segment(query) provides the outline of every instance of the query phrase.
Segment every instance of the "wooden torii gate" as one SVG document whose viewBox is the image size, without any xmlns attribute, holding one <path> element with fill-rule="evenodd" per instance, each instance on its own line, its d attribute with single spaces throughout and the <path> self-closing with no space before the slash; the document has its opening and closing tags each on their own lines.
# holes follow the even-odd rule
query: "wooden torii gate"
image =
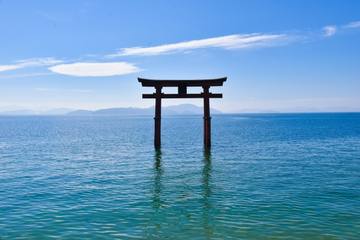
<svg viewBox="0 0 360 240">
<path fill-rule="evenodd" d="M 161 145 L 161 98 L 203 98 L 204 102 L 204 145 L 206 149 L 210 149 L 211 143 L 211 124 L 210 109 L 209 98 L 222 98 L 222 93 L 212 93 L 208 90 L 212 86 L 222 86 L 225 81 L 226 81 L 227 77 L 222 78 L 212 79 L 190 80 L 158 80 L 152 79 L 138 78 L 138 80 L 142 85 L 144 87 L 155 87 L 155 92 L 151 94 L 143 94 L 142 97 L 145 98 L 155 98 L 155 118 L 154 145 L 156 149 L 159 149 Z M 163 87 L 178 87 L 178 94 L 166 94 L 161 91 Z M 187 87 L 203 87 L 203 93 L 187 93 Z"/>
</svg>

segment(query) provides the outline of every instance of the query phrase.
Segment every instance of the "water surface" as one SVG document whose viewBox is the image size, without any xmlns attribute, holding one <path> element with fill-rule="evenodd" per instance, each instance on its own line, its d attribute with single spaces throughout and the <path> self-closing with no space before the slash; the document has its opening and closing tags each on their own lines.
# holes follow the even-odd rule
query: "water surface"
<svg viewBox="0 0 360 240">
<path fill-rule="evenodd" d="M 279 239 L 359 239 L 360 233 L 360 114 L 351 113 L 347 114 L 259 114 L 212 116 L 212 148 L 210 153 L 202 151 L 202 117 L 196 116 L 164 117 L 162 127 L 162 149 L 157 153 L 153 148 L 153 119 L 149 117 L 0 117 L 0 239 L 48 239 L 52 238 L 73 239 L 95 238 L 106 239 Z"/>
</svg>

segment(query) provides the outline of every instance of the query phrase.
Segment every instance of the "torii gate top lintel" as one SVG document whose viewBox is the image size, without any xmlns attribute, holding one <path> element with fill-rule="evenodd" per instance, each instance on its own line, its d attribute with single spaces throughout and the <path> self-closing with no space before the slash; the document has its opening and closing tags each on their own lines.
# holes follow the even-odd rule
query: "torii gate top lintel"
<svg viewBox="0 0 360 240">
<path fill-rule="evenodd" d="M 223 78 L 210 79 L 206 79 L 186 80 L 164 80 L 140 78 L 138 78 L 138 81 L 145 87 L 157 87 L 155 86 L 170 87 L 187 86 L 191 87 L 192 85 L 193 87 L 200 86 L 222 86 L 224 81 L 225 82 L 227 78 L 225 77 L 221 77 Z"/>
<path fill-rule="evenodd" d="M 185 80 L 162 80 L 154 79 L 138 78 L 138 80 L 142 85 L 144 87 L 155 87 L 155 92 L 151 94 L 143 94 L 142 97 L 145 98 L 155 98 L 155 123 L 154 142 L 155 148 L 159 149 L 161 142 L 161 98 L 203 98 L 204 102 L 204 145 L 206 149 L 209 149 L 211 145 L 211 124 L 210 109 L 209 98 L 222 98 L 222 93 L 211 93 L 209 90 L 210 87 L 222 86 L 227 79 L 227 77 L 221 77 L 223 78 L 209 79 Z M 178 93 L 162 93 L 162 87 L 178 87 Z M 199 93 L 187 93 L 187 87 L 203 87 L 203 92 Z"/>
</svg>

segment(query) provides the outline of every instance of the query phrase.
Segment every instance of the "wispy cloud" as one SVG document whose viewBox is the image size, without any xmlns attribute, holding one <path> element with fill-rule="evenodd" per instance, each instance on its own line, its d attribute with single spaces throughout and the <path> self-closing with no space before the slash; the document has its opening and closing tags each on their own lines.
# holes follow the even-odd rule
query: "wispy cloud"
<svg viewBox="0 0 360 240">
<path fill-rule="evenodd" d="M 19 60 L 12 64 L 4 65 L 0 65 L 0 72 L 14 70 L 23 68 L 28 67 L 49 66 L 56 64 L 62 63 L 64 61 L 50 57 L 46 57 L 48 58 L 34 58 Z"/>
<path fill-rule="evenodd" d="M 33 58 L 21 60 L 18 60 L 17 63 L 22 65 L 25 66 L 47 66 L 62 63 L 63 61 L 52 57 L 48 57 L 46 58 Z"/>
<path fill-rule="evenodd" d="M 334 25 L 328 25 L 330 26 L 325 26 L 323 29 L 323 35 L 326 37 L 330 37 L 336 34 L 337 30 L 337 27 Z"/>
<path fill-rule="evenodd" d="M 138 55 L 136 56 L 156 55 L 180 52 L 196 49 L 203 48 L 212 48 L 235 49 L 246 48 L 263 47 L 270 46 L 276 44 L 281 43 L 288 40 L 288 36 L 285 34 L 263 34 L 256 33 L 252 34 L 239 34 L 196 40 L 187 41 L 169 44 L 165 44 L 156 46 L 148 47 L 137 47 L 123 48 L 118 52 L 114 54 L 109 55 L 106 57 L 131 56 Z"/>
<path fill-rule="evenodd" d="M 125 62 L 91 62 L 93 63 L 87 62 L 76 62 L 78 63 L 62 64 L 53 66 L 48 69 L 51 71 L 60 74 L 81 77 L 103 77 L 108 76 L 123 75 L 138 72 L 141 70 L 133 64 Z"/>
<path fill-rule="evenodd" d="M 22 66 L 15 64 L 13 65 L 0 65 L 0 72 L 5 71 L 16 70 L 14 69 L 22 68 Z"/>
<path fill-rule="evenodd" d="M 35 88 L 34 90 L 40 92 L 65 92 L 82 93 L 92 93 L 93 91 L 94 90 L 86 89 L 65 89 L 53 88 L 49 88 L 37 87 L 39 88 Z"/>
<path fill-rule="evenodd" d="M 182 53 L 198 49 L 215 48 L 230 50 L 235 49 L 244 49 L 277 46 L 301 41 L 305 39 L 312 40 L 317 40 L 320 35 L 327 38 L 350 29 L 360 28 L 360 21 L 354 21 L 343 25 L 329 25 L 325 26 L 321 29 L 308 32 L 297 31 L 296 35 L 288 32 L 275 34 L 259 33 L 241 34 L 237 34 L 201 39 L 162 44 L 153 46 L 142 46 L 122 48 L 113 54 L 105 55 L 86 55 L 81 57 L 76 60 L 71 60 L 63 61 L 52 57 L 42 58 L 33 58 L 15 61 L 14 63 L 0 65 L 0 72 L 15 70 L 27 67 L 46 67 L 52 72 L 48 74 L 60 74 L 81 77 L 99 77 L 121 75 L 134 73 L 141 71 L 138 67 L 131 63 L 125 62 L 104 62 L 104 58 L 122 57 L 131 56 L 155 56 L 165 54 Z M 18 75 L 0 76 L 0 78 L 24 77 L 25 75 Z"/>
<path fill-rule="evenodd" d="M 351 22 L 345 25 L 344 28 L 360 28 L 360 21 L 353 21 L 355 22 Z"/>
<path fill-rule="evenodd" d="M 0 74 L 0 79 L 6 79 L 21 78 L 34 77 L 43 76 L 54 75 L 54 73 L 50 72 L 36 72 L 34 73 L 15 74 L 1 75 Z"/>
<path fill-rule="evenodd" d="M 49 88 L 37 87 L 39 88 L 35 88 L 34 90 L 40 92 L 50 92 L 55 90 L 56 89 Z"/>
</svg>

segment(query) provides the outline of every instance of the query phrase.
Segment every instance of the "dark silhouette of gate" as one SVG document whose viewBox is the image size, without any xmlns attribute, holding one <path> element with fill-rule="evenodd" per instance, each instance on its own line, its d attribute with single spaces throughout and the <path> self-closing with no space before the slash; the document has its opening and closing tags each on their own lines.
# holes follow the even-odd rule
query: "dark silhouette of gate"
<svg viewBox="0 0 360 240">
<path fill-rule="evenodd" d="M 138 80 L 142 85 L 144 87 L 155 87 L 155 92 L 151 94 L 143 94 L 142 97 L 145 98 L 155 98 L 155 118 L 154 145 L 156 149 L 159 149 L 161 145 L 161 98 L 203 98 L 204 104 L 204 145 L 206 149 L 210 149 L 211 145 L 211 126 L 210 107 L 209 98 L 222 98 L 222 93 L 211 93 L 208 89 L 212 86 L 222 86 L 227 78 L 223 76 L 223 78 L 212 79 L 190 80 L 158 80 L 152 79 L 138 78 Z M 161 91 L 163 87 L 178 87 L 178 93 L 174 94 L 166 94 Z M 203 87 L 203 93 L 187 93 L 187 87 Z"/>
</svg>

